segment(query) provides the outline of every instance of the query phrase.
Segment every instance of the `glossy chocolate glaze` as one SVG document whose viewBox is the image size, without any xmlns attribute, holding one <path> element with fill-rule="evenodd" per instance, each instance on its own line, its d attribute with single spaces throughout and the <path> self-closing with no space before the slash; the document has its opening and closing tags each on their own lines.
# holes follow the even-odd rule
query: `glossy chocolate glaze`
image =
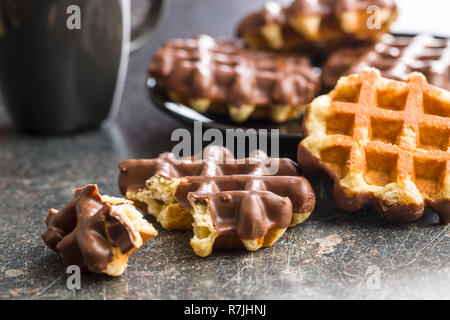
<svg viewBox="0 0 450 320">
<path fill-rule="evenodd" d="M 355 211 L 360 210 L 367 206 L 374 208 L 378 212 L 387 220 L 394 222 L 411 222 L 416 220 L 422 216 L 425 208 L 424 204 L 412 204 L 406 205 L 392 204 L 381 200 L 366 192 L 361 192 L 349 194 L 347 190 L 342 187 L 338 182 L 339 178 L 334 171 L 312 155 L 304 146 L 299 145 L 298 152 L 298 157 L 301 168 L 308 175 L 317 174 L 318 171 L 324 171 L 334 180 L 333 195 L 336 206 L 345 211 Z M 433 210 L 439 214 L 441 223 L 449 223 L 449 218 L 450 208 L 449 201 L 434 201 L 434 205 L 429 205 Z"/>
<path fill-rule="evenodd" d="M 207 177 L 194 177 L 186 183 L 181 183 L 177 189 L 176 196 L 178 201 L 186 201 L 183 199 L 189 198 L 209 206 L 215 227 L 220 235 L 237 234 L 240 239 L 255 239 L 263 237 L 270 228 L 285 228 L 291 223 L 292 213 L 304 213 L 313 211 L 315 200 L 315 195 L 308 181 L 304 177 L 268 176 L 233 176 L 233 181 L 227 181 L 226 177 L 216 177 L 212 180 Z"/>
<path fill-rule="evenodd" d="M 69 203 L 59 210 L 50 209 L 46 221 L 47 229 L 41 236 L 48 247 L 58 252 L 66 265 L 78 265 L 83 270 L 89 270 L 95 272 L 100 272 L 104 270 L 112 258 L 112 249 L 117 246 L 122 253 L 126 253 L 134 249 L 133 236 L 128 227 L 117 218 L 114 213 L 114 207 L 102 200 L 96 185 L 88 185 L 82 188 L 76 189 L 74 197 Z"/>
<path fill-rule="evenodd" d="M 336 19 L 336 14 L 344 12 L 359 11 L 366 11 L 369 6 L 376 5 L 381 8 L 396 10 L 396 3 L 392 0 L 295 0 L 288 6 L 282 7 L 278 4 L 274 4 L 269 6 L 266 4 L 262 10 L 256 11 L 251 13 L 241 21 L 238 27 L 237 32 L 239 36 L 250 33 L 255 33 L 260 31 L 262 26 L 267 25 L 272 23 L 276 23 L 282 27 L 287 28 L 290 20 L 298 16 L 319 16 L 327 20 Z M 274 9 L 270 10 L 271 6 Z M 328 22 L 323 23 L 328 24 Z"/>
<path fill-rule="evenodd" d="M 242 35 L 250 33 L 258 33 L 262 26 L 270 24 L 276 24 L 282 26 L 287 26 L 287 8 L 283 7 L 279 4 L 272 1 L 270 5 L 265 5 L 262 10 L 255 11 L 251 13 L 242 20 L 239 25 L 237 29 L 237 35 L 241 37 Z"/>
<path fill-rule="evenodd" d="M 322 76 L 322 81 L 325 88 L 330 89 L 335 85 L 338 79 L 342 76 L 360 72 L 366 67 L 374 67 L 380 70 L 382 76 L 393 79 L 405 81 L 411 72 L 418 71 L 425 75 L 429 83 L 445 89 L 450 89 L 450 41 L 446 39 L 440 39 L 427 35 L 418 35 L 413 37 L 398 36 L 387 34 L 382 37 L 380 42 L 374 45 L 367 46 L 363 46 L 359 48 L 348 48 L 340 49 L 331 55 L 324 65 Z"/>
<path fill-rule="evenodd" d="M 334 182 L 333 194 L 336 205 L 343 210 L 348 211 L 356 211 L 368 206 L 375 208 L 382 216 L 388 220 L 398 222 L 411 222 L 416 220 L 422 216 L 425 208 L 425 204 L 438 214 L 441 223 L 446 224 L 450 222 L 450 200 L 446 199 L 432 199 L 433 196 L 422 194 L 424 202 L 420 203 L 412 203 L 408 204 L 388 202 L 370 192 L 355 192 L 342 187 L 340 183 L 341 178 L 336 170 L 311 153 L 301 142 L 298 147 L 297 159 L 301 170 L 307 175 L 317 174 L 319 172 L 325 172 Z M 311 111 L 311 106 L 307 112 L 302 125 L 302 133 L 305 138 L 310 135 L 306 127 L 308 116 Z M 419 104 L 413 105 L 415 109 L 410 109 L 412 113 L 419 113 L 418 117 L 422 117 L 423 100 Z M 414 154 L 415 150 L 414 147 L 409 146 L 403 152 L 407 154 Z M 448 155 L 443 154 L 441 160 L 449 163 Z M 441 119 L 445 121 L 439 122 L 439 126 L 449 119 Z M 431 125 L 436 119 L 429 119 Z M 441 90 L 434 87 L 434 90 Z M 433 87 L 429 86 L 428 90 Z M 328 95 L 332 96 L 333 92 Z M 365 114 L 368 114 L 366 109 Z"/>
<path fill-rule="evenodd" d="M 288 16 L 299 15 L 306 16 L 317 15 L 322 16 L 333 15 L 337 13 L 355 11 L 366 11 L 369 6 L 374 5 L 378 6 L 380 8 L 386 8 L 393 9 L 397 7 L 393 0 L 296 0 L 287 8 Z"/>
<path fill-rule="evenodd" d="M 208 205 L 211 212 L 215 227 L 220 235 L 224 234 L 237 233 L 240 239 L 255 239 L 263 236 L 270 228 L 286 228 L 291 221 L 293 213 L 309 213 L 314 209 L 315 197 L 312 187 L 306 179 L 299 176 L 298 166 L 290 159 L 269 158 L 265 153 L 258 151 L 246 159 L 234 159 L 233 155 L 225 148 L 214 146 L 205 149 L 202 162 L 195 164 L 192 158 L 177 161 L 172 154 L 164 153 L 158 159 L 140 160 L 128 160 L 120 163 L 119 187 L 124 194 L 128 191 L 136 191 L 144 187 L 146 180 L 154 175 L 160 175 L 168 177 L 183 177 L 179 184 L 175 193 L 175 197 L 181 206 L 190 206 L 189 200 Z M 278 169 L 275 173 L 268 169 L 274 164 Z"/>
<path fill-rule="evenodd" d="M 287 197 L 282 197 L 273 192 L 267 191 L 227 191 L 206 195 L 193 193 L 189 195 L 195 202 L 199 202 L 208 206 L 212 215 L 214 226 L 219 235 L 237 235 L 238 239 L 249 240 L 263 238 L 269 229 L 276 228 L 287 228 L 291 221 L 292 215 L 292 204 Z"/>
<path fill-rule="evenodd" d="M 371 6 L 377 6 L 382 9 L 386 8 L 389 9 L 396 9 L 397 7 L 394 0 L 326 0 L 322 1 L 327 4 L 326 5 L 334 7 L 333 11 L 337 12 L 360 11 L 366 11 Z"/>
<path fill-rule="evenodd" d="M 332 13 L 334 5 L 342 1 L 330 0 L 297 0 L 293 1 L 291 5 L 287 7 L 287 11 L 289 18 L 291 18 L 296 15 L 309 16 L 317 15 L 322 16 Z"/>
<path fill-rule="evenodd" d="M 159 48 L 149 68 L 150 74 L 166 87 L 169 91 L 173 91 L 194 99 L 201 98 L 223 103 L 236 107 L 248 105 L 256 106 L 285 105 L 295 106 L 310 103 L 318 89 L 319 77 L 305 56 L 292 53 L 283 54 L 266 51 L 255 51 L 244 48 L 241 42 L 233 40 L 214 39 L 205 34 L 193 39 L 178 39 L 172 40 Z"/>
<path fill-rule="evenodd" d="M 131 159 L 124 161 L 119 164 L 119 168 L 120 172 L 118 180 L 119 189 L 124 196 L 127 191 L 135 192 L 144 188 L 146 180 L 157 174 L 167 177 L 171 177 L 175 178 L 179 177 L 192 176 L 192 177 L 205 175 L 214 176 L 225 176 L 245 174 L 258 170 L 262 171 L 261 175 L 267 175 L 268 168 L 275 167 L 279 167 L 275 175 L 290 176 L 298 176 L 299 172 L 297 164 L 291 160 L 286 158 L 243 159 L 236 160 L 233 156 L 226 148 L 215 147 L 205 149 L 202 159 L 196 161 L 193 157 L 185 159 L 178 159 L 171 153 L 167 152 L 163 153 L 156 159 Z"/>
</svg>

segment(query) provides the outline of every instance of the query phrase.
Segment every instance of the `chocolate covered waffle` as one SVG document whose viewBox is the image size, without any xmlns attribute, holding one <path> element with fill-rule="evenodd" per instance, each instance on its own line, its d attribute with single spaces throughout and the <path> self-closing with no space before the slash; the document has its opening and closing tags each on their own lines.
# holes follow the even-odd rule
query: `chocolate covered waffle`
<svg viewBox="0 0 450 320">
<path fill-rule="evenodd" d="M 312 43 L 322 45 L 326 48 L 334 47 L 357 40 L 375 41 L 383 34 L 389 31 L 390 26 L 396 19 L 398 14 L 395 2 L 391 0 L 295 0 L 290 6 L 282 7 L 274 2 L 267 2 L 262 10 L 252 13 L 242 20 L 238 27 L 237 34 L 246 41 L 251 48 L 288 49 L 308 45 Z"/>
<path fill-rule="evenodd" d="M 405 81 L 410 73 L 416 71 L 423 73 L 430 84 L 449 90 L 450 86 L 450 40 L 446 39 L 442 39 L 427 35 L 419 35 L 412 37 L 385 34 L 377 44 L 358 48 L 346 48 L 340 49 L 333 53 L 326 62 L 323 67 L 322 79 L 323 85 L 326 89 L 330 89 L 334 87 L 337 81 L 341 76 L 358 73 L 366 67 L 373 67 L 379 69 L 383 77 Z"/>
<path fill-rule="evenodd" d="M 191 244 L 196 254 L 203 257 L 210 254 L 214 245 L 218 247 L 235 247 L 244 245 L 247 249 L 253 251 L 263 247 L 271 246 L 284 232 L 286 228 L 303 222 L 312 212 L 315 202 L 314 192 L 306 179 L 298 176 L 299 172 L 296 163 L 288 159 L 269 158 L 266 154 L 260 151 L 255 152 L 247 159 L 236 159 L 226 148 L 214 146 L 204 150 L 202 159 L 191 158 L 177 159 L 170 153 L 163 153 L 157 159 L 123 161 L 120 165 L 119 186 L 121 191 L 129 199 L 145 204 L 149 213 L 153 214 L 165 229 L 194 229 L 194 236 L 191 240 Z"/>
<path fill-rule="evenodd" d="M 208 111 L 228 114 L 233 121 L 242 122 L 250 118 L 260 118 L 269 119 L 276 122 L 282 122 L 299 117 L 318 90 L 319 78 L 306 57 L 295 54 L 280 54 L 269 52 L 246 50 L 240 41 L 214 39 L 205 35 L 192 39 L 178 39 L 169 41 L 158 50 L 149 68 L 150 73 L 169 94 L 173 100 L 183 103 L 202 113 Z"/>
<path fill-rule="evenodd" d="M 299 166 L 307 173 L 323 169 L 334 181 L 334 196 L 337 206 L 348 211 L 358 210 L 367 205 L 375 207 L 381 215 L 390 220 L 407 222 L 415 220 L 422 215 L 426 204 L 439 214 L 441 222 L 448 223 L 450 219 L 450 155 L 449 151 L 450 113 L 450 92 L 428 84 L 424 76 L 417 72 L 410 74 L 405 82 L 382 78 L 379 71 L 373 68 L 363 70 L 361 74 L 341 78 L 332 92 L 317 98 L 312 102 L 303 123 L 306 138 L 299 144 L 298 155 Z"/>
<path fill-rule="evenodd" d="M 139 248 L 147 241 L 157 235 L 157 231 L 143 218 L 141 213 L 134 208 L 130 200 L 99 195 L 96 185 L 88 185 L 82 188 L 76 189 L 74 197 L 66 206 L 59 210 L 50 209 L 46 221 L 48 228 L 41 236 L 48 247 L 59 253 L 64 263 L 68 265 L 78 265 L 82 270 L 103 273 L 113 276 L 119 276 L 125 271 L 129 255 Z"/>
</svg>

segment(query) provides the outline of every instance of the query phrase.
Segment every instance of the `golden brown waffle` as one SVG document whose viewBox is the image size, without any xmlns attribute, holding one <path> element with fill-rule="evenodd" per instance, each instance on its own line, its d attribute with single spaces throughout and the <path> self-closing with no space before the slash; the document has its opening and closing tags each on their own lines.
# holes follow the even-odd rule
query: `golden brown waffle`
<svg viewBox="0 0 450 320">
<path fill-rule="evenodd" d="M 158 50 L 149 68 L 151 75 L 166 89 L 173 100 L 190 106 L 201 113 L 208 111 L 219 113 L 228 113 L 231 119 L 236 122 L 242 122 L 249 118 L 260 118 L 269 119 L 276 122 L 282 122 L 299 117 L 316 94 L 319 84 L 319 77 L 313 69 L 307 57 L 295 54 L 278 54 L 270 52 L 248 50 L 243 47 L 241 42 L 229 40 L 216 40 L 204 34 L 194 39 L 178 39 L 169 41 Z"/>
<path fill-rule="evenodd" d="M 306 138 L 299 144 L 298 157 L 299 165 L 307 174 L 322 169 L 335 180 L 334 197 L 337 205 L 344 210 L 353 211 L 372 204 L 386 219 L 397 221 L 413 221 L 423 214 L 425 203 L 439 214 L 441 222 L 448 223 L 450 218 L 450 178 L 449 171 L 450 93 L 442 89 L 429 85 L 423 75 L 417 72 L 410 74 L 406 82 L 391 80 L 382 78 L 378 69 L 366 69 L 360 74 L 341 78 L 334 90 L 327 95 L 316 98 L 311 104 L 303 124 Z"/>
<path fill-rule="evenodd" d="M 391 0 L 320 0 L 316 1 L 304 0 L 295 0 L 290 6 L 282 7 L 274 2 L 267 2 L 262 10 L 253 13 L 243 19 L 238 28 L 237 34 L 246 41 L 251 48 L 289 49 L 295 47 L 300 47 L 313 43 L 322 45 L 326 48 L 347 43 L 352 40 L 376 41 L 383 34 L 389 31 L 390 26 L 396 19 L 398 14 L 395 2 Z M 374 26 L 374 11 L 369 9 L 376 5 L 379 9 L 378 14 L 379 24 Z"/>
<path fill-rule="evenodd" d="M 243 246 L 253 251 L 265 246 L 270 246 L 283 234 L 287 227 L 301 223 L 308 218 L 314 207 L 315 199 L 314 193 L 307 179 L 298 176 L 298 167 L 292 160 L 271 158 L 259 150 L 246 159 L 236 159 L 226 148 L 215 146 L 206 148 L 203 153 L 203 159 L 197 160 L 193 158 L 177 160 L 173 154 L 167 153 L 161 154 L 159 158 L 146 160 L 127 160 L 120 164 L 119 184 L 121 191 L 129 199 L 146 204 L 148 209 L 166 229 L 194 229 L 194 236 L 191 241 L 191 245 L 197 255 L 204 257 L 210 254 L 214 245 L 220 247 Z"/>
<path fill-rule="evenodd" d="M 340 49 L 333 53 L 326 62 L 323 67 L 322 78 L 322 82 L 325 89 L 330 89 L 334 87 L 337 81 L 341 76 L 358 73 L 366 67 L 373 67 L 379 69 L 383 77 L 398 80 L 406 80 L 410 73 L 416 71 L 423 73 L 430 84 L 449 90 L 450 88 L 450 40 L 437 38 L 432 36 L 423 34 L 412 37 L 385 34 L 377 44 L 355 48 L 346 48 Z"/>
</svg>

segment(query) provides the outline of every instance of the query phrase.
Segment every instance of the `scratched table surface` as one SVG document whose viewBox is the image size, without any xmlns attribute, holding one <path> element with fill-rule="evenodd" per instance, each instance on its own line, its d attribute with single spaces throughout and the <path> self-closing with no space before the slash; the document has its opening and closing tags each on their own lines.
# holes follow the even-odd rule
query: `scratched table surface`
<svg viewBox="0 0 450 320">
<path fill-rule="evenodd" d="M 315 212 L 307 222 L 288 230 L 274 246 L 253 253 L 242 250 L 216 250 L 207 258 L 198 258 L 189 246 L 190 232 L 169 232 L 154 223 L 160 234 L 131 256 L 127 271 L 120 277 L 82 273 L 80 290 L 68 290 L 66 283 L 68 274 L 59 256 L 46 247 L 39 235 L 45 230 L 44 219 L 49 208 L 59 208 L 71 199 L 73 188 L 96 182 L 103 194 L 120 195 L 116 183 L 119 161 L 133 157 L 154 157 L 172 147 L 170 140 L 171 131 L 184 126 L 152 106 L 145 88 L 146 67 L 158 44 L 170 38 L 189 36 L 204 32 L 214 35 L 232 36 L 235 23 L 247 11 L 261 6 L 262 1 L 216 0 L 172 1 L 157 34 L 145 48 L 132 55 L 120 112 L 117 118 L 96 130 L 60 137 L 38 137 L 19 133 L 1 107 L 0 109 L 0 299 L 359 299 L 450 298 L 449 227 L 437 224 L 437 215 L 428 211 L 416 223 L 401 225 L 388 223 L 371 209 L 348 214 L 337 209 L 332 200 L 332 187 L 328 178 L 311 177 L 318 201 Z M 443 1 L 427 1 L 426 7 L 417 0 L 407 7 L 402 0 L 403 14 L 396 26 L 396 31 L 410 31 L 409 27 L 450 32 L 448 22 L 440 14 L 439 4 L 444 5 Z M 296 141 L 283 144 L 283 156 L 295 157 Z M 428 23 L 413 18 L 419 13 L 428 18 Z"/>
</svg>

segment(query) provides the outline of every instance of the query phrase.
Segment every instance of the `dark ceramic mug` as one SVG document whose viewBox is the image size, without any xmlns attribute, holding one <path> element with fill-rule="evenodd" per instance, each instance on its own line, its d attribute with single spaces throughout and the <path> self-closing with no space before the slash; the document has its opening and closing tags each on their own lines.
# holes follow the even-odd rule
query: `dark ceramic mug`
<svg viewBox="0 0 450 320">
<path fill-rule="evenodd" d="M 130 0 L 0 0 L 0 92 L 6 107 L 18 127 L 26 131 L 41 134 L 52 134 L 65 133 L 97 126 L 110 115 L 116 111 L 120 102 L 127 70 L 129 53 L 143 45 L 149 38 L 162 12 L 163 0 L 148 0 L 150 4 L 147 16 L 143 23 L 132 30 L 130 20 Z"/>
</svg>

